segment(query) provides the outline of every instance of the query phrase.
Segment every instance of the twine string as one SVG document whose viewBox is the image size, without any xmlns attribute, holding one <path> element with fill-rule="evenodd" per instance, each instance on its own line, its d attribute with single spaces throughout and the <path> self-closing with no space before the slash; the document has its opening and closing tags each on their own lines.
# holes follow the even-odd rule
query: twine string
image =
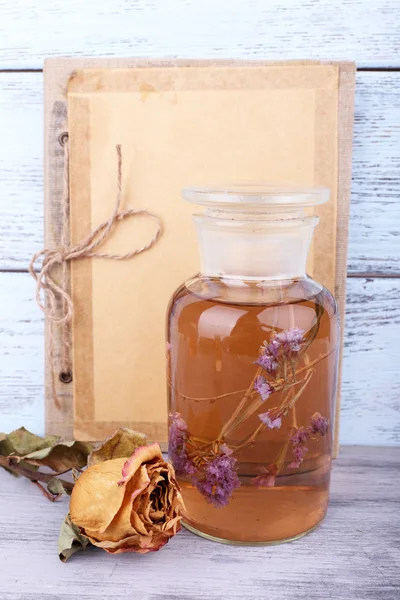
<svg viewBox="0 0 400 600">
<path fill-rule="evenodd" d="M 71 370 L 70 324 L 72 320 L 73 310 L 73 301 L 68 289 L 68 265 L 71 261 L 86 258 L 96 258 L 116 260 L 128 260 L 150 249 L 158 240 L 162 233 L 162 223 L 159 217 L 146 209 L 134 209 L 120 210 L 122 199 L 122 158 L 121 145 L 116 145 L 118 174 L 116 200 L 111 216 L 92 231 L 80 242 L 73 246 L 69 245 L 69 221 L 70 207 L 69 184 L 69 145 L 67 135 L 63 142 L 64 154 L 63 181 L 63 226 L 60 247 L 54 250 L 47 248 L 41 250 L 32 257 L 29 267 L 29 272 L 36 281 L 36 301 L 39 307 L 45 314 L 49 322 L 49 331 L 48 350 L 51 373 L 52 388 L 53 396 L 57 406 L 61 407 L 56 394 L 55 375 L 54 336 L 54 326 L 62 327 L 62 370 L 65 374 Z M 140 247 L 125 254 L 116 254 L 96 251 L 108 239 L 116 224 L 124 219 L 139 215 L 143 215 L 152 219 L 156 224 L 156 230 L 149 242 Z M 53 271 L 55 267 L 61 267 L 61 284 L 56 281 Z M 40 270 L 35 271 L 35 266 L 41 260 Z"/>
</svg>

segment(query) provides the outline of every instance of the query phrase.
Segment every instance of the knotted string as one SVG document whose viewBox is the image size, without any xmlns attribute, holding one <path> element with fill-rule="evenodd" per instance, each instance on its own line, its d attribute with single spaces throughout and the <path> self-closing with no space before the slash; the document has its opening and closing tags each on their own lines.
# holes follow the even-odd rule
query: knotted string
<svg viewBox="0 0 400 600">
<path fill-rule="evenodd" d="M 60 403 L 56 393 L 54 343 L 54 326 L 62 327 L 62 366 L 61 375 L 71 373 L 71 357 L 70 328 L 73 312 L 73 301 L 68 291 L 68 263 L 74 260 L 86 258 L 99 258 L 117 260 L 127 260 L 150 249 L 157 241 L 162 233 L 162 223 L 158 216 L 145 209 L 134 209 L 120 210 L 122 198 L 122 160 L 121 145 L 116 146 L 118 164 L 117 195 L 113 212 L 109 219 L 98 226 L 83 240 L 74 246 L 69 245 L 69 214 L 70 210 L 69 187 L 69 148 L 67 135 L 63 140 L 64 156 L 63 183 L 63 227 L 60 247 L 54 250 L 45 248 L 34 255 L 30 263 L 29 271 L 36 281 L 36 301 L 41 310 L 45 313 L 49 323 L 48 351 L 51 374 L 51 381 L 52 393 L 55 404 L 60 408 Z M 146 215 L 155 221 L 157 225 L 156 231 L 148 243 L 139 248 L 122 255 L 99 252 L 95 251 L 110 235 L 115 225 L 120 221 L 126 218 L 138 215 Z M 57 266 L 61 267 L 61 284 L 57 283 L 53 275 L 53 269 Z M 40 270 L 36 272 L 34 266 L 41 257 L 42 260 Z M 42 300 L 42 290 L 47 295 Z"/>
</svg>

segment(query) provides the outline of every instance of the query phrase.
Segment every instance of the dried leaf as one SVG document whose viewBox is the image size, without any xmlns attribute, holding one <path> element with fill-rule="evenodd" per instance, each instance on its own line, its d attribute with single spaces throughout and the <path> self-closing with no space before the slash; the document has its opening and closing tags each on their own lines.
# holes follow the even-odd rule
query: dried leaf
<svg viewBox="0 0 400 600">
<path fill-rule="evenodd" d="M 106 439 L 98 449 L 92 451 L 88 459 L 88 466 L 92 466 L 108 460 L 119 458 L 129 458 L 138 447 L 146 445 L 146 435 L 127 428 L 120 428 L 110 437 Z"/>
<path fill-rule="evenodd" d="M 31 433 L 23 427 L 22 427 L 6 435 L 1 433 L 0 442 L 0 455 L 7 456 L 11 455 L 22 456 L 52 446 L 60 439 L 59 436 L 48 436 L 44 438 Z"/>
<path fill-rule="evenodd" d="M 80 442 L 60 442 L 55 445 L 33 452 L 20 458 L 30 465 L 45 466 L 56 472 L 63 472 L 75 468 L 80 468 L 86 466 L 87 462 L 87 458 L 93 448 L 91 444 Z"/>
<path fill-rule="evenodd" d="M 0 456 L 8 456 L 8 451 L 7 454 L 5 448 L 6 444 L 6 434 L 0 432 Z M 7 464 L 6 461 L 0 461 L 0 466 L 1 466 L 11 474 L 15 476 L 15 477 L 19 477 L 16 473 L 9 469 Z"/>
<path fill-rule="evenodd" d="M 72 474 L 72 478 L 74 482 L 75 483 L 81 474 L 81 471 L 74 468 L 73 468 L 71 472 Z"/>
<path fill-rule="evenodd" d="M 60 495 L 65 494 L 70 495 L 71 491 L 65 488 L 64 488 L 63 484 L 61 480 L 55 477 L 54 477 L 47 483 L 47 487 L 48 491 L 55 495 Z"/>
<path fill-rule="evenodd" d="M 9 463 L 8 459 L 0 454 L 0 467 L 2 467 L 12 475 L 16 477 L 20 477 L 18 476 L 20 475 L 10 468 L 9 467 Z"/>
<path fill-rule="evenodd" d="M 54 443 L 54 440 L 59 439 L 55 436 L 50 436 L 44 439 L 31 433 L 23 427 L 9 434 L 0 433 L 0 457 L 8 457 L 10 456 L 18 458 L 21 450 L 25 448 L 39 448 L 43 447 L 43 444 Z M 14 470 L 8 468 L 8 461 L 4 461 L 0 461 L 0 465 L 16 478 L 20 475 Z M 21 461 L 20 466 L 35 471 L 39 468 Z"/>
<path fill-rule="evenodd" d="M 4 456 L 6 457 L 11 454 L 15 452 L 15 450 L 13 446 L 9 440 L 7 435 L 1 432 L 0 437 L 0 456 Z"/>
<path fill-rule="evenodd" d="M 80 550 L 85 550 L 87 545 L 89 544 L 89 540 L 85 535 L 81 534 L 79 528 L 73 524 L 68 513 L 62 524 L 58 540 L 59 557 L 62 562 L 66 562 L 71 555 Z"/>
</svg>

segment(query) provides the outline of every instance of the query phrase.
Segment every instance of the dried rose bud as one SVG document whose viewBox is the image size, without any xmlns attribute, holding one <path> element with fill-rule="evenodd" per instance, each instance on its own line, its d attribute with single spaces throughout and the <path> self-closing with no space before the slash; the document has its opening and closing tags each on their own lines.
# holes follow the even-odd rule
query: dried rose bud
<svg viewBox="0 0 400 600">
<path fill-rule="evenodd" d="M 78 478 L 72 493 L 70 507 L 71 520 L 92 543 L 110 553 L 132 552 L 143 553 L 159 550 L 180 528 L 180 510 L 182 503 L 181 496 L 172 465 L 164 461 L 158 443 L 137 448 L 129 459 L 121 458 L 105 461 L 90 467 Z"/>
</svg>

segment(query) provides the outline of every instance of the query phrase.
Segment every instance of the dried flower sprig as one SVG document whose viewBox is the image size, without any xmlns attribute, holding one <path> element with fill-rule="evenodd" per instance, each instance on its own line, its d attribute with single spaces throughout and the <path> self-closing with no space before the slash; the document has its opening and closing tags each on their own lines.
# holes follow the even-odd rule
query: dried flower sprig
<svg viewBox="0 0 400 600">
<path fill-rule="evenodd" d="M 260 349 L 260 354 L 256 364 L 260 365 L 267 373 L 275 376 L 278 372 L 281 376 L 285 374 L 282 372 L 287 362 L 296 359 L 299 352 L 304 341 L 304 330 L 295 327 L 280 333 L 274 333 L 269 343 L 264 342 Z"/>
<path fill-rule="evenodd" d="M 206 499 L 210 503 L 217 507 L 222 507 L 229 503 L 234 490 L 241 485 L 235 470 L 236 460 L 232 455 L 233 451 L 225 444 L 209 444 L 190 436 L 186 424 L 179 413 L 170 414 L 169 443 L 169 452 L 170 458 L 177 474 L 190 476 L 192 483 Z"/>
<path fill-rule="evenodd" d="M 324 435 L 328 429 L 327 420 L 318 414 L 313 415 L 307 428 L 297 428 L 295 412 L 295 405 L 301 397 L 310 381 L 314 372 L 314 365 L 329 355 L 329 352 L 312 361 L 303 356 L 311 341 L 305 337 L 303 329 L 296 327 L 280 332 L 274 332 L 269 342 L 264 341 L 259 351 L 259 356 L 256 362 L 257 369 L 252 381 L 247 389 L 220 395 L 217 399 L 244 393 L 232 414 L 222 428 L 216 440 L 212 442 L 192 437 L 180 413 L 170 414 L 170 456 L 178 475 L 190 477 L 193 484 L 208 501 L 216 506 L 225 506 L 230 500 L 235 489 L 240 486 L 240 481 L 234 470 L 236 459 L 232 456 L 253 443 L 263 429 L 272 430 L 281 428 L 283 421 L 290 413 L 293 419 L 292 431 L 275 460 L 262 469 L 261 473 L 253 479 L 253 483 L 258 486 L 274 487 L 277 474 L 283 469 L 289 445 L 292 444 L 293 459 L 290 466 L 294 469 L 301 464 L 308 449 L 306 443 L 311 436 Z M 229 453 L 223 448 L 228 448 L 226 441 L 239 426 L 260 410 L 263 404 L 269 401 L 278 392 L 282 393 L 280 404 L 258 414 L 260 425 L 238 445 L 229 447 Z M 304 358 L 305 366 L 298 368 L 300 357 Z M 184 399 L 192 398 L 180 394 Z"/>
<path fill-rule="evenodd" d="M 175 469 L 176 475 L 193 475 L 195 472 L 195 467 L 190 460 L 188 454 L 186 445 L 188 436 L 187 426 L 179 413 L 174 414 L 176 415 L 170 415 L 169 441 L 170 457 Z"/>
<path fill-rule="evenodd" d="M 233 451 L 224 444 L 220 448 L 220 454 L 215 456 L 210 462 L 206 463 L 202 472 L 200 469 L 200 474 L 192 478 L 193 483 L 203 496 L 212 504 L 216 507 L 222 507 L 228 504 L 232 496 L 234 490 L 240 486 L 240 481 L 235 470 L 236 459 L 232 455 Z"/>
<path fill-rule="evenodd" d="M 326 435 L 329 429 L 329 424 L 327 420 L 318 413 L 314 413 L 310 419 L 307 427 L 302 426 L 298 428 L 293 427 L 293 431 L 284 447 L 274 462 L 269 464 L 265 467 L 261 467 L 259 475 L 252 479 L 253 485 L 260 487 L 274 487 L 277 475 L 283 470 L 288 449 L 290 442 L 292 445 L 292 456 L 293 460 L 289 463 L 288 468 L 293 469 L 299 468 L 303 461 L 308 451 L 307 443 L 311 439 L 317 439 Z"/>
<path fill-rule="evenodd" d="M 297 468 L 302 464 L 305 455 L 308 451 L 308 447 L 306 445 L 310 439 L 314 438 L 323 437 L 327 432 L 329 428 L 329 424 L 326 418 L 322 417 L 319 413 L 315 413 L 309 420 L 309 424 L 306 428 L 303 426 L 297 429 L 291 436 L 293 460 L 288 466 L 293 469 Z"/>
</svg>

